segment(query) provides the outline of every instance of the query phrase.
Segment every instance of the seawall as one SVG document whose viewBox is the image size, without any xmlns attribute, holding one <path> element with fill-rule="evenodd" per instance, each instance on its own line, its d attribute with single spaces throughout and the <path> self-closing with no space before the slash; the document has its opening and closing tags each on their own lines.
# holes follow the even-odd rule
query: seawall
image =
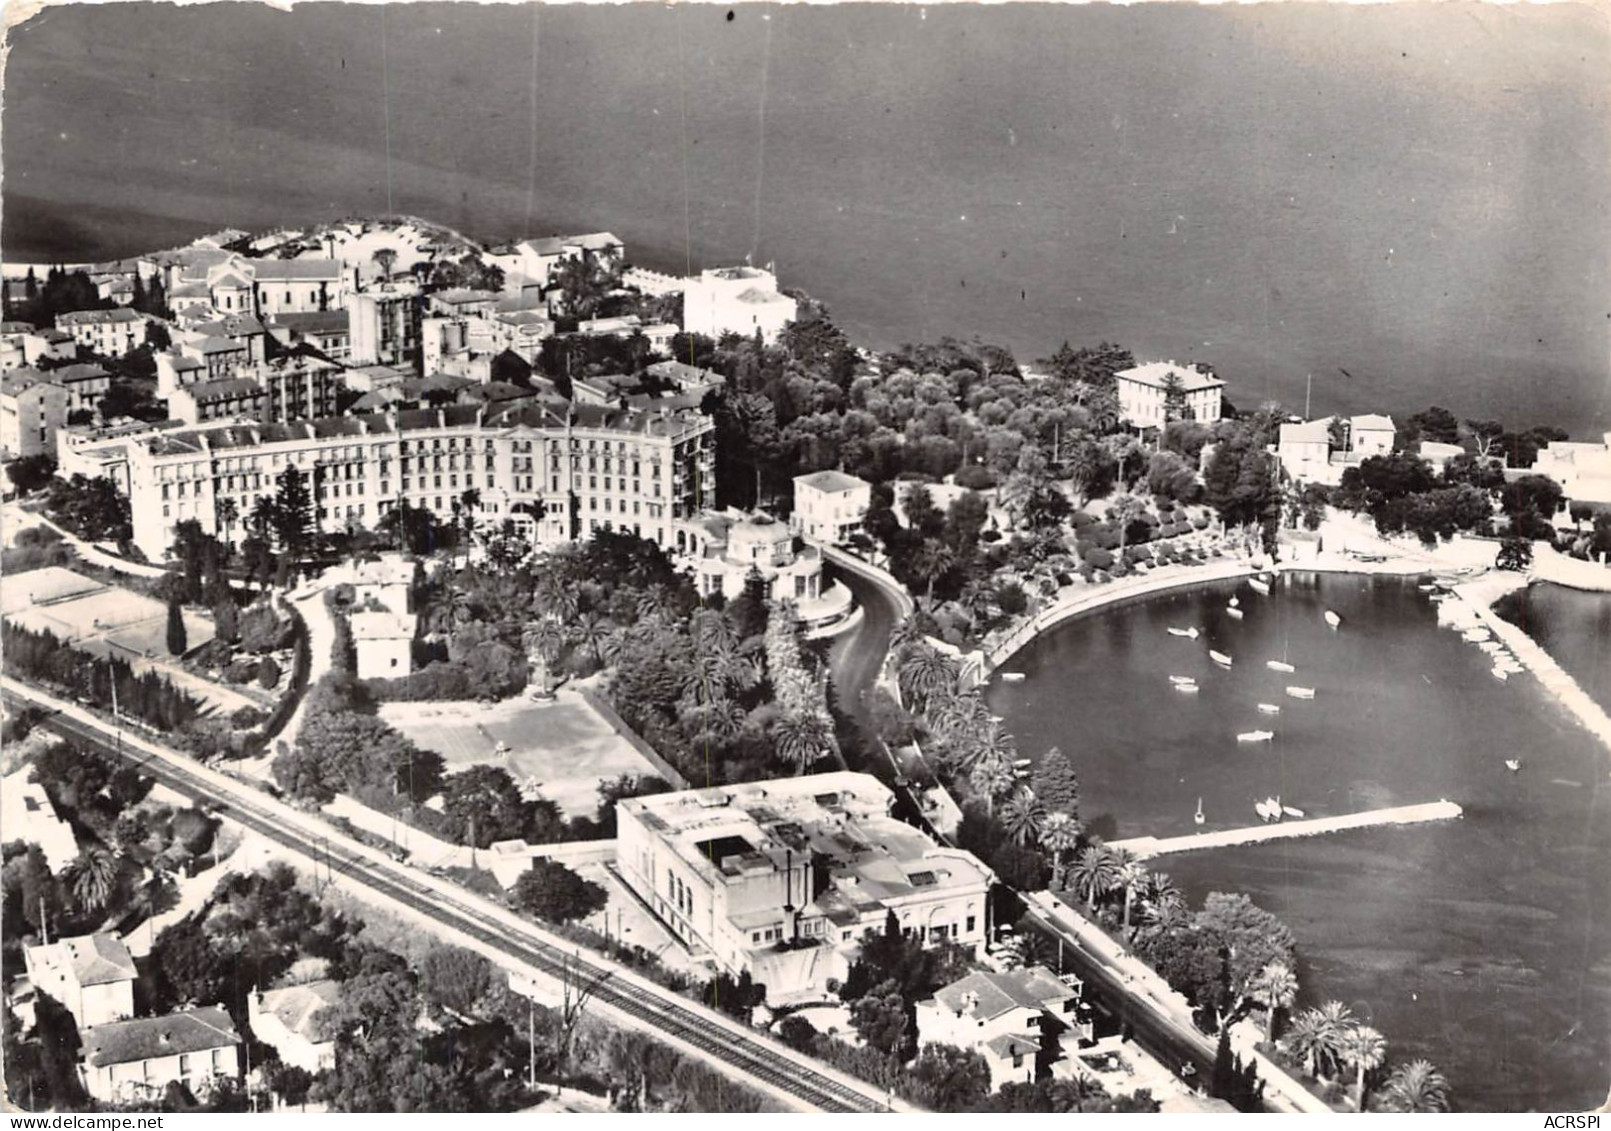
<svg viewBox="0 0 1611 1131">
<path fill-rule="evenodd" d="M 1444 799 L 1437 802 L 1367 811 L 1322 818 L 1290 820 L 1183 836 L 1162 838 L 1148 836 L 1113 842 L 1112 847 L 1126 849 L 1143 859 L 1166 854 L 1314 836 L 1363 828 L 1421 823 L 1461 818 L 1464 813 L 1459 805 Z"/>
</svg>

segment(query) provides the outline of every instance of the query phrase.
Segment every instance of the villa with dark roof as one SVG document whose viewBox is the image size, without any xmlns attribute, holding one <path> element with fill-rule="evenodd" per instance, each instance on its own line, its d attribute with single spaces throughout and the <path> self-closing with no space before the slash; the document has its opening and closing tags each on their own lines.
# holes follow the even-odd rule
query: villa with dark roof
<svg viewBox="0 0 1611 1131">
<path fill-rule="evenodd" d="M 107 1104 L 159 1097 L 172 1083 L 179 1083 L 195 1097 L 204 1097 L 225 1081 L 239 1080 L 241 1036 L 223 1006 L 209 1006 L 149 1018 L 112 1022 L 85 1029 L 79 1034 L 82 1046 L 80 1072 L 83 1085 L 90 1096 Z"/>
</svg>

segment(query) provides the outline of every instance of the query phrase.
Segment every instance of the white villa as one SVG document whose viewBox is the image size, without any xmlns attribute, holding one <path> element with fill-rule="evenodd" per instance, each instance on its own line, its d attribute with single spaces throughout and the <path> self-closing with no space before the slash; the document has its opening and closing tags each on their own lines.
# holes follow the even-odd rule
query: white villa
<svg viewBox="0 0 1611 1131">
<path fill-rule="evenodd" d="M 686 279 L 683 295 L 683 326 L 686 331 L 716 338 L 729 331 L 748 337 L 759 331 L 765 343 L 773 343 L 784 326 L 798 317 L 798 302 L 779 292 L 776 276 L 770 271 L 748 266 L 706 269 L 699 277 Z"/>
<path fill-rule="evenodd" d="M 773 1001 L 825 994 L 829 978 L 844 979 L 864 937 L 883 931 L 892 911 L 904 934 L 923 942 L 954 942 L 977 950 L 987 937 L 987 897 L 995 875 L 971 853 L 942 846 L 890 814 L 894 794 L 872 775 L 839 772 L 628 799 L 619 803 L 617 864 L 620 876 L 691 952 L 734 974 L 748 971 Z"/>
<path fill-rule="evenodd" d="M 1116 373 L 1115 378 L 1121 414 L 1126 424 L 1136 428 L 1162 428 L 1166 422 L 1166 399 L 1171 375 L 1178 377 L 1185 400 L 1186 418 L 1201 423 L 1216 423 L 1222 417 L 1222 391 L 1226 382 L 1190 365 L 1180 365 L 1171 361 L 1148 362 Z"/>
<path fill-rule="evenodd" d="M 1396 438 L 1396 427 L 1391 417 L 1378 414 L 1363 414 L 1350 417 L 1328 417 L 1300 423 L 1285 423 L 1280 426 L 1276 451 L 1284 469 L 1291 477 L 1301 482 L 1315 482 L 1334 486 L 1338 484 L 1345 469 L 1370 457 L 1391 454 Z M 1333 421 L 1341 420 L 1341 446 L 1334 448 L 1332 439 Z"/>
<path fill-rule="evenodd" d="M 684 563 L 694 575 L 696 587 L 702 596 L 723 595 L 728 601 L 741 596 L 752 576 L 760 577 L 767 601 L 793 601 L 797 618 L 810 634 L 822 634 L 844 626 L 855 606 L 849 589 L 838 581 L 823 585 L 823 560 L 820 548 L 796 545 L 796 537 L 789 527 L 765 515 L 729 510 L 723 512 L 707 511 L 678 524 L 675 543 Z"/>
<path fill-rule="evenodd" d="M 29 981 L 36 990 L 49 995 L 69 1011 L 80 1029 L 101 1025 L 131 1017 L 134 1011 L 133 990 L 137 972 L 132 955 L 117 934 L 99 933 L 25 947 L 24 961 Z"/>
<path fill-rule="evenodd" d="M 1005 972 L 978 970 L 936 991 L 934 997 L 917 1003 L 915 1009 L 919 1044 L 945 1044 L 978 1052 L 988 1064 L 992 1092 L 1009 1083 L 1034 1083 L 1041 1068 L 1049 1065 L 1063 1032 L 1073 1028 L 1088 1040 L 1091 1031 L 1078 1017 L 1083 984 L 1072 974 L 1060 978 L 1044 967 L 1033 966 Z"/>
<path fill-rule="evenodd" d="M 1611 433 L 1606 433 L 1599 442 L 1580 442 L 1558 441 L 1547 444 L 1539 451 L 1532 469 L 1533 473 L 1550 477 L 1558 483 L 1568 501 L 1611 507 Z"/>
</svg>

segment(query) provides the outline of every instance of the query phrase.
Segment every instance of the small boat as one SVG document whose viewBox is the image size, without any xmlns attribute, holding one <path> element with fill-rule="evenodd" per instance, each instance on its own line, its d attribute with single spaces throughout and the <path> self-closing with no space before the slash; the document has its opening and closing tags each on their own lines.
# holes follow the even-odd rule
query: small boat
<svg viewBox="0 0 1611 1131">
<path fill-rule="evenodd" d="M 1249 579 L 1249 585 L 1253 590 L 1261 595 L 1268 596 L 1271 591 L 1271 587 L 1269 583 L 1263 579 L 1258 577 L 1254 577 Z"/>
<path fill-rule="evenodd" d="M 1202 800 L 1199 796 L 1197 803 L 1197 807 L 1194 816 L 1194 823 L 1199 826 L 1205 824 L 1205 816 L 1202 807 Z"/>
<path fill-rule="evenodd" d="M 1233 596 L 1228 602 L 1228 608 L 1238 608 L 1240 603 L 1238 597 Z"/>
<path fill-rule="evenodd" d="M 1209 654 L 1211 659 L 1217 663 L 1227 667 L 1231 666 L 1233 662 L 1229 655 L 1210 649 Z"/>
<path fill-rule="evenodd" d="M 1424 592 L 1429 592 L 1434 591 L 1436 587 L 1435 583 L 1429 582 L 1419 584 L 1418 589 Z"/>
<path fill-rule="evenodd" d="M 1469 642 L 1478 643 L 1488 640 L 1490 636 L 1489 630 L 1484 627 L 1472 627 L 1463 632 L 1463 639 Z"/>
<path fill-rule="evenodd" d="M 1234 607 L 1227 607 L 1227 614 L 1234 619 L 1243 619 L 1244 613 L 1241 609 Z"/>
<path fill-rule="evenodd" d="M 1169 677 L 1170 682 L 1176 684 L 1194 684 L 1197 682 L 1195 677 L 1175 675 Z"/>
<path fill-rule="evenodd" d="M 1272 740 L 1274 736 L 1273 732 L 1262 730 L 1256 730 L 1248 732 L 1244 732 L 1237 735 L 1238 742 L 1246 743 L 1266 742 Z"/>
<path fill-rule="evenodd" d="M 1504 764 L 1508 770 L 1514 773 L 1519 771 L 1521 767 L 1521 761 L 1514 759 L 1505 759 Z"/>
<path fill-rule="evenodd" d="M 1265 822 L 1278 821 L 1281 815 L 1281 809 L 1279 801 L 1274 798 L 1268 798 L 1261 801 L 1255 802 L 1255 811 Z"/>
<path fill-rule="evenodd" d="M 1264 703 L 1258 703 L 1258 710 L 1262 713 L 1274 715 L 1280 713 L 1281 709 L 1279 705 Z"/>
<path fill-rule="evenodd" d="M 1286 673 L 1291 673 L 1295 671 L 1295 667 L 1291 664 L 1284 661 L 1272 660 L 1268 660 L 1266 666 L 1271 670 Z"/>
<path fill-rule="evenodd" d="M 1024 681 L 1026 677 L 1025 673 L 1019 672 L 1007 672 L 1002 674 L 1002 678 L 1003 682 L 1012 683 L 1016 683 Z"/>
<path fill-rule="evenodd" d="M 1171 626 L 1167 630 L 1170 635 L 1192 639 L 1196 639 L 1199 635 L 1199 631 L 1194 627 L 1184 629 Z"/>
<path fill-rule="evenodd" d="M 1192 683 L 1178 683 L 1174 685 L 1174 689 L 1178 692 L 1189 694 L 1195 694 L 1200 691 L 1200 687 L 1194 682 Z"/>
<path fill-rule="evenodd" d="M 1311 700 L 1315 698 L 1315 689 L 1306 687 L 1288 686 L 1286 690 L 1287 695 L 1296 699 Z"/>
<path fill-rule="evenodd" d="M 1283 805 L 1281 809 L 1283 815 L 1296 818 L 1304 818 L 1306 814 L 1303 810 L 1291 806 Z"/>
<path fill-rule="evenodd" d="M 1332 628 L 1335 629 L 1339 627 L 1341 622 L 1340 616 L 1333 611 L 1327 609 L 1323 614 L 1325 622 Z"/>
<path fill-rule="evenodd" d="M 1493 655 L 1503 651 L 1504 646 L 1501 642 L 1492 640 L 1486 640 L 1478 643 L 1479 648 L 1484 652 Z"/>
<path fill-rule="evenodd" d="M 1508 681 L 1510 673 L 1506 670 L 1497 666 L 1492 669 L 1492 675 L 1497 679 L 1501 681 Z"/>
</svg>

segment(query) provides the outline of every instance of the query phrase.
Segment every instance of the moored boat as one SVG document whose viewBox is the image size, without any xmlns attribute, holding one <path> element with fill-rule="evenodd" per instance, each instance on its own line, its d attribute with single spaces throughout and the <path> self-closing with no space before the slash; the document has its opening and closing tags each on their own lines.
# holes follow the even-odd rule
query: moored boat
<svg viewBox="0 0 1611 1131">
<path fill-rule="evenodd" d="M 1190 683 L 1180 683 L 1174 684 L 1174 689 L 1178 692 L 1189 694 L 1195 694 L 1200 691 L 1200 687 L 1194 682 Z"/>
<path fill-rule="evenodd" d="M 1340 615 L 1331 610 L 1326 610 L 1323 615 L 1326 623 L 1334 629 L 1339 628 L 1341 621 Z"/>
<path fill-rule="evenodd" d="M 1306 815 L 1304 811 L 1295 807 L 1281 805 L 1281 811 L 1284 816 L 1299 818 L 1304 818 Z"/>
<path fill-rule="evenodd" d="M 1240 608 L 1234 607 L 1227 607 L 1227 613 L 1234 619 L 1243 619 L 1244 613 Z"/>
<path fill-rule="evenodd" d="M 1202 799 L 1200 796 L 1197 801 L 1197 807 L 1193 817 L 1195 825 L 1201 825 L 1205 823 L 1205 817 L 1202 806 Z"/>
<path fill-rule="evenodd" d="M 1026 677 L 1025 673 L 1019 672 L 1006 672 L 1002 674 L 1002 682 L 1015 683 L 1024 681 Z"/>
<path fill-rule="evenodd" d="M 1510 673 L 1506 669 L 1496 666 L 1492 670 L 1492 675 L 1497 679 L 1501 681 L 1508 681 Z"/>
<path fill-rule="evenodd" d="M 1286 673 L 1290 673 L 1295 671 L 1295 667 L 1291 664 L 1284 661 L 1270 660 L 1265 665 L 1271 670 Z"/>
<path fill-rule="evenodd" d="M 1266 822 L 1276 821 L 1280 819 L 1281 809 L 1279 801 L 1273 797 L 1255 802 L 1255 811 Z"/>
<path fill-rule="evenodd" d="M 1279 705 L 1267 703 L 1258 703 L 1258 710 L 1262 713 L 1274 715 L 1280 713 L 1281 709 Z"/>
<path fill-rule="evenodd" d="M 1212 660 L 1217 663 L 1227 667 L 1231 666 L 1233 662 L 1232 658 L 1228 655 L 1214 650 L 1210 650 L 1209 655 Z"/>
<path fill-rule="evenodd" d="M 1519 771 L 1521 767 L 1521 762 L 1516 759 L 1505 759 L 1504 764 L 1508 770 L 1514 773 Z"/>
<path fill-rule="evenodd" d="M 1195 678 L 1190 676 L 1171 675 L 1169 678 L 1170 682 L 1176 684 L 1194 684 L 1197 682 Z"/>
<path fill-rule="evenodd" d="M 1296 699 L 1311 700 L 1315 698 L 1315 689 L 1306 687 L 1292 686 L 1287 686 L 1286 691 L 1287 695 Z"/>
<path fill-rule="evenodd" d="M 1254 577 L 1249 579 L 1249 585 L 1253 590 L 1261 595 L 1268 596 L 1271 591 L 1271 586 L 1267 581 L 1260 577 Z"/>
<path fill-rule="evenodd" d="M 1244 732 L 1237 735 L 1238 742 L 1246 743 L 1267 742 L 1273 739 L 1275 733 L 1264 730 L 1253 730 L 1255 731 Z"/>
<path fill-rule="evenodd" d="M 1196 639 L 1200 632 L 1194 627 L 1182 629 L 1171 625 L 1167 630 L 1170 635 L 1192 639 Z"/>
</svg>

